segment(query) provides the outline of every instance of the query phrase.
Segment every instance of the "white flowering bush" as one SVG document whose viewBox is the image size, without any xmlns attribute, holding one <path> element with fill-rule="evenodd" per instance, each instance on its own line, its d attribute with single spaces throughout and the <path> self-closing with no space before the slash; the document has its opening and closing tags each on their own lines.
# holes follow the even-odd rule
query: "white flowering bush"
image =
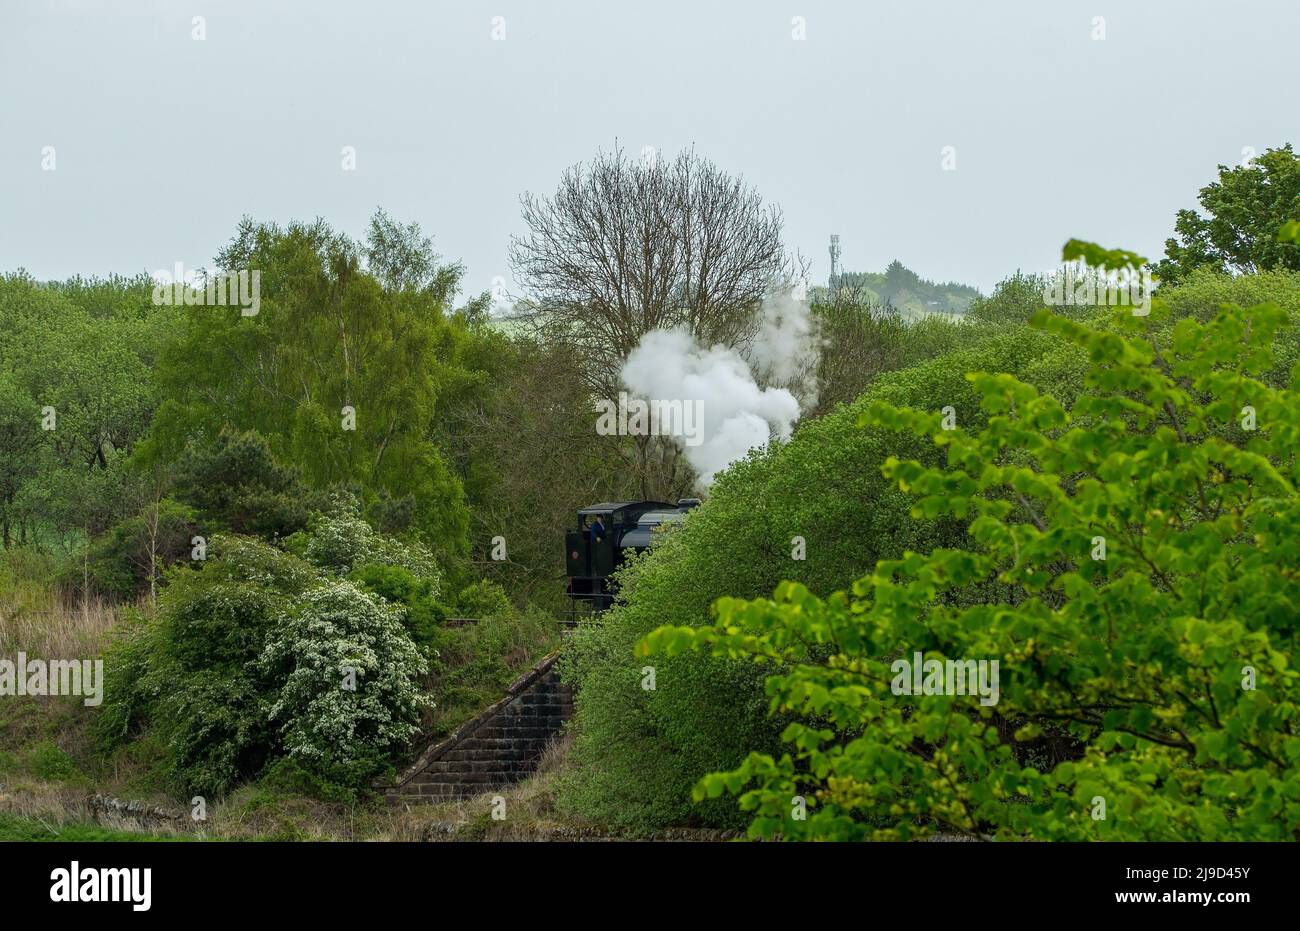
<svg viewBox="0 0 1300 931">
<path fill-rule="evenodd" d="M 431 594 L 436 597 L 441 579 L 435 559 L 430 551 L 419 544 L 396 540 L 378 533 L 357 514 L 354 506 L 342 505 L 331 513 L 316 517 L 306 535 L 302 554 L 311 564 L 336 573 L 345 574 L 360 566 L 370 564 L 399 566 L 409 571 L 421 580 L 432 585 Z"/>
<path fill-rule="evenodd" d="M 173 572 L 154 617 L 140 619 L 128 629 L 106 663 L 106 702 L 96 720 L 97 737 L 107 752 L 146 731 L 163 750 L 159 774 L 179 792 L 218 795 L 281 764 L 291 764 L 334 797 L 353 793 L 381 773 L 417 733 L 423 707 L 433 703 L 420 689 L 426 661 L 404 625 L 405 608 L 334 574 L 364 554 L 365 565 L 408 567 L 436 580 L 437 571 L 421 552 L 408 554 L 353 515 L 325 518 L 297 555 L 252 537 L 214 537 L 202 569 Z"/>
<path fill-rule="evenodd" d="M 356 784 L 380 772 L 389 756 L 407 745 L 417 732 L 421 709 L 433 703 L 417 686 L 418 677 L 427 672 L 424 659 L 402 625 L 401 610 L 363 591 L 347 580 L 330 580 L 304 594 L 300 604 L 273 627 L 256 665 L 263 678 L 280 684 L 265 713 L 279 739 L 284 754 L 306 768 L 338 782 Z"/>
</svg>

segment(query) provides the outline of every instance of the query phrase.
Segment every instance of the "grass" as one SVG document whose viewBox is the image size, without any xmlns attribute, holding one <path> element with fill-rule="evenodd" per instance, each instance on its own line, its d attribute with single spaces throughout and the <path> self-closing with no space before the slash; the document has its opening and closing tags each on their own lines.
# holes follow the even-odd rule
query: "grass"
<svg viewBox="0 0 1300 931">
<path fill-rule="evenodd" d="M 17 605 L 7 599 L 0 599 L 0 655 L 13 658 L 20 649 L 30 656 L 48 659 L 79 659 L 99 656 L 108 637 L 128 610 L 120 606 L 111 606 L 97 600 L 78 606 L 56 604 L 43 608 L 37 608 L 28 603 Z"/>
<path fill-rule="evenodd" d="M 0 553 L 0 656 L 12 658 L 21 650 L 30 656 L 48 659 L 80 659 L 100 656 L 111 632 L 131 608 L 125 606 L 108 604 L 98 598 L 68 601 L 51 582 L 55 574 L 55 558 L 28 547 L 14 547 Z"/>
<path fill-rule="evenodd" d="M 0 812 L 0 841 L 57 842 L 95 842 L 183 840 L 188 838 L 109 829 L 93 823 L 77 823 L 53 825 L 42 819 L 25 817 Z"/>
<path fill-rule="evenodd" d="M 16 547 L 0 552 L 0 657 L 15 662 L 20 651 L 35 659 L 92 659 L 100 657 L 116 626 L 123 620 L 127 609 L 93 601 L 81 604 L 67 603 L 52 582 L 56 569 L 56 558 L 29 547 Z M 30 785 L 88 789 L 94 782 L 93 756 L 87 731 L 93 709 L 86 707 L 79 696 L 29 696 L 0 698 L 0 784 L 8 789 Z"/>
<path fill-rule="evenodd" d="M 357 805 L 332 804 L 281 792 L 265 785 L 246 785 L 209 808 L 205 822 L 195 822 L 173 804 L 170 810 L 183 816 L 174 820 L 108 810 L 91 804 L 85 793 L 57 783 L 27 781 L 23 786 L 0 789 L 0 841 L 229 840 L 266 841 L 526 841 L 606 837 L 606 833 L 594 826 L 559 820 L 553 806 L 555 777 L 567 754 L 567 742 L 556 742 L 542 758 L 537 773 L 526 781 L 472 798 L 433 804 L 391 807 L 376 799 Z M 491 817 L 497 797 L 504 799 L 504 820 Z"/>
<path fill-rule="evenodd" d="M 91 804 L 84 788 L 72 788 L 60 783 L 26 781 L 21 785 L 6 784 L 0 787 L 0 841 L 93 841 L 190 839 L 189 833 L 178 830 L 172 823 L 152 823 L 150 819 L 132 814 L 100 810 Z"/>
</svg>

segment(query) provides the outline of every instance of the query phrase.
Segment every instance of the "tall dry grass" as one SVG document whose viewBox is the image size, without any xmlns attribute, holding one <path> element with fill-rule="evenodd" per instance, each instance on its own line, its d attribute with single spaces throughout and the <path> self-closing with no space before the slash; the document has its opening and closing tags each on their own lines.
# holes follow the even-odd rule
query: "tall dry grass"
<svg viewBox="0 0 1300 931">
<path fill-rule="evenodd" d="M 19 651 L 44 659 L 82 659 L 99 657 L 108 641 L 110 632 L 123 620 L 131 606 L 115 605 L 97 599 L 70 598 L 52 583 L 50 564 L 47 558 L 16 548 L 6 552 L 0 550 L 0 656 L 12 658 Z"/>
<path fill-rule="evenodd" d="M 95 600 L 88 604 L 68 605 L 56 600 L 50 607 L 37 609 L 9 604 L 0 599 L 0 655 L 12 658 L 20 650 L 29 656 L 47 659 L 87 659 L 101 656 L 110 634 L 123 618 L 124 608 Z"/>
</svg>

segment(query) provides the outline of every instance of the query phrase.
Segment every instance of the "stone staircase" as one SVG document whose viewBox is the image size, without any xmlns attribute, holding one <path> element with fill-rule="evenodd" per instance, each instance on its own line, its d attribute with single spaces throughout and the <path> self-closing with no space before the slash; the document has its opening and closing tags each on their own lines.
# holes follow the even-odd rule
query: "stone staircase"
<svg viewBox="0 0 1300 931">
<path fill-rule="evenodd" d="M 457 729 L 452 735 L 428 748 L 383 791 L 389 805 L 442 801 L 476 795 L 516 783 L 533 772 L 547 744 L 555 737 L 572 714 L 572 691 L 560 682 L 554 667 L 559 655 L 557 651 L 544 658 L 509 686 L 506 696 Z"/>
</svg>

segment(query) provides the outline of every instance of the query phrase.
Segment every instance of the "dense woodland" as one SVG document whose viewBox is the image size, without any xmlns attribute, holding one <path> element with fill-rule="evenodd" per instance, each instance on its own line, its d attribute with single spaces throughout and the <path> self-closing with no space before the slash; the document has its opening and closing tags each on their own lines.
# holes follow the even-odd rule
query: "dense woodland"
<svg viewBox="0 0 1300 931">
<path fill-rule="evenodd" d="M 521 668 L 563 643 L 563 678 L 577 690 L 577 714 L 548 787 L 546 816 L 634 835 L 674 826 L 711 826 L 789 838 L 905 838 L 937 832 L 1052 839 L 1295 839 L 1300 833 L 1295 612 L 1300 424 L 1300 161 L 1288 145 L 1218 174 L 1175 219 L 1149 317 L 1122 306 L 1044 308 L 1044 279 L 1012 273 L 989 296 L 923 281 L 901 266 L 809 293 L 817 353 L 807 371 L 763 371 L 760 305 L 807 273 L 784 243 L 780 209 L 697 153 L 645 165 L 614 150 L 573 168 L 547 196 L 526 195 L 511 258 L 525 291 L 506 320 L 460 286 L 465 269 L 440 257 L 429 232 L 379 209 L 359 241 L 318 220 L 248 217 L 213 257 L 213 270 L 259 269 L 260 311 L 160 301 L 150 275 L 40 282 L 19 269 L 0 276 L 0 654 L 104 658 L 104 702 L 0 703 L 0 782 L 32 792 L 105 790 L 161 799 L 372 807 L 371 783 L 496 698 Z M 647 331 L 676 328 L 749 358 L 765 386 L 813 385 L 791 438 L 752 451 L 720 474 L 698 509 L 622 572 L 620 604 L 565 631 L 563 532 L 592 501 L 688 496 L 699 478 L 671 438 L 598 435 L 592 401 L 618 395 L 620 366 Z M 995 710 L 945 695 L 889 699 L 890 661 L 911 652 L 1002 658 L 1004 696 Z M 1145 259 L 1078 243 L 1069 254 L 1104 272 Z M 961 317 L 894 312 L 941 297 Z M 362 670 L 356 690 L 337 687 L 341 667 Z M 1089 816 L 1095 797 L 1107 798 L 1112 817 Z"/>
</svg>

